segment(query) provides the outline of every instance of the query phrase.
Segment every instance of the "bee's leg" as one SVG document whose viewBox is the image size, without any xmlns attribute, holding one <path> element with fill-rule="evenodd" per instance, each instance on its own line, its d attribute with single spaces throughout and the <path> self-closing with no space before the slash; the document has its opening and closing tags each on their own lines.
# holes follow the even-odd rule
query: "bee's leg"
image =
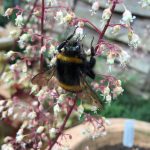
<svg viewBox="0 0 150 150">
<path fill-rule="evenodd" d="M 73 33 L 74 34 L 72 34 L 64 41 L 57 47 L 57 49 L 60 53 L 61 51 L 61 50 L 68 42 L 68 41 L 72 39 L 75 33 L 77 28 L 76 28 Z"/>
<path fill-rule="evenodd" d="M 94 36 L 91 42 L 91 55 L 89 63 L 89 64 L 91 70 L 94 66 L 96 62 L 96 59 L 94 58 L 95 54 L 95 50 L 93 46 L 92 46 L 94 38 Z"/>
<path fill-rule="evenodd" d="M 90 78 L 94 79 L 95 78 L 95 74 L 92 69 L 93 69 L 94 65 L 95 67 L 96 59 L 94 58 L 95 54 L 95 50 L 93 46 L 92 45 L 94 38 L 94 36 L 91 42 L 91 54 L 90 61 L 87 61 L 85 64 L 84 73 L 90 77 Z"/>
</svg>

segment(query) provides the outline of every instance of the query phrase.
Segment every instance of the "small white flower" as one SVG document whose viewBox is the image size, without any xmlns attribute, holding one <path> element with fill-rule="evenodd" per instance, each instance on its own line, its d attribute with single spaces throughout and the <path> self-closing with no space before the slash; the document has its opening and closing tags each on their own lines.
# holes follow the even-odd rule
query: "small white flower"
<svg viewBox="0 0 150 150">
<path fill-rule="evenodd" d="M 53 108 L 54 113 L 57 117 L 57 114 L 61 112 L 61 109 L 59 105 L 57 103 Z"/>
<path fill-rule="evenodd" d="M 1 106 L 7 101 L 4 100 L 0 100 L 0 106 Z"/>
<path fill-rule="evenodd" d="M 55 18 L 54 16 L 55 20 L 56 20 L 61 24 L 65 23 L 64 22 L 64 18 L 63 13 L 62 11 L 58 11 L 56 14 Z"/>
<path fill-rule="evenodd" d="M 116 95 L 120 95 L 124 90 L 121 86 L 118 86 L 113 89 L 113 93 Z"/>
<path fill-rule="evenodd" d="M 97 113 L 98 108 L 95 106 L 91 106 L 91 111 L 94 111 L 92 112 Z"/>
<path fill-rule="evenodd" d="M 34 106 L 38 106 L 39 104 L 39 102 L 37 101 L 33 101 L 32 104 Z"/>
<path fill-rule="evenodd" d="M 66 94 L 61 94 L 58 99 L 58 103 L 63 103 L 66 97 Z"/>
<path fill-rule="evenodd" d="M 28 118 L 32 120 L 33 119 L 35 119 L 37 115 L 36 112 L 33 111 L 28 114 Z"/>
<path fill-rule="evenodd" d="M 35 132 L 39 134 L 43 132 L 45 128 L 43 127 L 45 126 L 41 126 L 37 128 L 39 129 L 35 130 L 37 131 Z"/>
<path fill-rule="evenodd" d="M 7 58 L 9 58 L 15 54 L 15 52 L 11 50 L 9 51 L 5 54 Z"/>
<path fill-rule="evenodd" d="M 2 114 L 2 118 L 6 118 L 8 114 L 8 112 L 7 111 L 3 111 Z"/>
<path fill-rule="evenodd" d="M 15 24 L 19 27 L 23 26 L 24 24 L 24 20 L 22 14 L 20 14 L 20 16 L 19 14 L 15 20 L 16 21 Z"/>
<path fill-rule="evenodd" d="M 78 23 L 78 27 L 79 27 L 83 28 L 84 26 L 84 22 L 80 21 Z"/>
<path fill-rule="evenodd" d="M 75 38 L 78 37 L 81 39 L 82 39 L 84 35 L 83 34 L 83 28 L 79 27 L 78 27 L 75 32 L 74 38 L 75 36 Z"/>
<path fill-rule="evenodd" d="M 55 128 L 51 128 L 49 131 L 49 134 L 51 138 L 55 138 L 56 136 L 57 130 Z"/>
<path fill-rule="evenodd" d="M 131 15 L 133 14 L 128 10 L 127 11 L 126 7 L 122 17 L 121 23 L 125 24 L 130 25 L 130 22 L 131 24 L 136 17 Z"/>
<path fill-rule="evenodd" d="M 13 118 L 14 120 L 18 118 L 18 114 L 17 113 L 13 115 Z"/>
<path fill-rule="evenodd" d="M 22 128 L 18 130 L 17 134 L 18 136 L 23 134 L 23 130 L 24 132 L 23 128 Z"/>
<path fill-rule="evenodd" d="M 43 145 L 42 141 L 38 142 L 38 149 L 41 149 Z"/>
<path fill-rule="evenodd" d="M 110 89 L 107 85 L 104 89 L 103 93 L 104 95 L 105 96 L 110 94 Z"/>
<path fill-rule="evenodd" d="M 8 136 L 4 138 L 4 142 L 7 143 L 13 139 L 12 137 Z"/>
<path fill-rule="evenodd" d="M 42 96 L 45 92 L 46 94 L 47 88 L 47 86 L 46 86 L 42 87 L 42 89 L 35 95 L 38 97 Z"/>
<path fill-rule="evenodd" d="M 8 116 L 12 115 L 14 112 L 14 108 L 12 107 L 11 106 L 8 110 Z"/>
<path fill-rule="evenodd" d="M 30 34 L 26 33 L 24 34 L 20 37 L 20 38 L 18 42 L 20 47 L 23 48 L 24 48 L 27 43 L 27 41 L 28 43 L 31 37 Z"/>
<path fill-rule="evenodd" d="M 135 47 L 133 48 L 136 48 L 140 45 L 141 41 L 139 36 L 132 31 L 130 31 L 128 32 L 129 46 Z"/>
<path fill-rule="evenodd" d="M 102 20 L 107 21 L 110 17 L 112 13 L 111 12 L 110 8 L 108 8 L 104 10 L 102 16 Z"/>
<path fill-rule="evenodd" d="M 4 144 L 1 146 L 1 150 L 15 150 L 12 145 L 13 144 L 8 143 L 6 144 Z"/>
<path fill-rule="evenodd" d="M 20 141 L 21 143 L 24 137 L 23 135 L 17 135 L 16 138 L 16 142 L 20 143 Z"/>
<path fill-rule="evenodd" d="M 113 35 L 117 35 L 121 29 L 121 26 L 119 25 L 114 26 L 111 30 L 111 32 Z"/>
<path fill-rule="evenodd" d="M 18 38 L 20 32 L 17 30 L 14 30 L 10 31 L 10 37 L 15 38 L 15 39 Z"/>
<path fill-rule="evenodd" d="M 8 107 L 12 106 L 13 102 L 12 100 L 8 100 L 6 104 L 6 107 Z"/>
<path fill-rule="evenodd" d="M 113 65 L 115 60 L 115 57 L 111 57 L 109 54 L 107 57 L 107 63 L 111 65 Z"/>
<path fill-rule="evenodd" d="M 13 8 L 8 8 L 5 12 L 3 16 L 10 17 L 8 16 L 12 15 L 13 11 Z"/>
<path fill-rule="evenodd" d="M 53 57 L 50 62 L 50 66 L 54 66 L 56 63 L 57 58 L 55 57 Z"/>
<path fill-rule="evenodd" d="M 42 46 L 40 52 L 41 55 L 43 53 L 46 52 L 46 46 Z"/>
<path fill-rule="evenodd" d="M 27 127 L 29 122 L 28 121 L 24 121 L 22 125 L 21 126 L 22 130 L 23 129 Z"/>
<path fill-rule="evenodd" d="M 68 23 L 72 21 L 73 17 L 73 15 L 68 13 L 67 13 L 65 17 L 64 15 L 63 21 L 64 23 Z"/>
<path fill-rule="evenodd" d="M 96 14 L 96 10 L 97 12 L 100 6 L 100 3 L 97 1 L 95 1 L 92 5 L 91 11 L 90 9 L 91 15 L 92 15 Z"/>
<path fill-rule="evenodd" d="M 106 101 L 109 103 L 110 103 L 112 99 L 111 95 L 107 95 L 106 97 Z"/>
<path fill-rule="evenodd" d="M 51 58 L 52 56 L 53 58 L 54 54 L 58 51 L 56 51 L 56 47 L 53 45 L 51 45 L 49 51 L 48 52 Z"/>
<path fill-rule="evenodd" d="M 77 111 L 80 118 L 81 116 L 84 112 L 84 108 L 82 104 L 78 106 Z"/>
<path fill-rule="evenodd" d="M 30 94 L 34 93 L 38 88 L 38 85 L 32 85 Z"/>
<path fill-rule="evenodd" d="M 118 60 L 120 61 L 121 65 L 125 65 L 128 60 L 129 60 L 130 56 L 126 51 L 122 50 L 121 51 L 120 55 L 119 53 L 119 57 Z"/>
</svg>

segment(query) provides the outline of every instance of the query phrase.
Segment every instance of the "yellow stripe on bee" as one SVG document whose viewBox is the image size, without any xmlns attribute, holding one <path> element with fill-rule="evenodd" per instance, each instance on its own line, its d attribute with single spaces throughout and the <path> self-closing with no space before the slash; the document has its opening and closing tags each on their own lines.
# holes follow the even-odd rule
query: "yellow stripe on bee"
<svg viewBox="0 0 150 150">
<path fill-rule="evenodd" d="M 59 86 L 66 90 L 73 92 L 78 92 L 82 90 L 84 88 L 82 86 L 78 85 L 68 85 L 61 82 L 59 82 Z"/>
<path fill-rule="evenodd" d="M 57 57 L 57 59 L 67 62 L 74 63 L 82 63 L 83 62 L 82 59 L 79 58 L 66 56 L 62 54 L 58 54 Z"/>
</svg>

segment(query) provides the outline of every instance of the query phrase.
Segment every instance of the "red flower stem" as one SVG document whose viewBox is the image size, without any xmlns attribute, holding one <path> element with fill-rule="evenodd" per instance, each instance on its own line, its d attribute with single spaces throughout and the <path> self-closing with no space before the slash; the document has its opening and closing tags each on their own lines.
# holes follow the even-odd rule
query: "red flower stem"
<svg viewBox="0 0 150 150">
<path fill-rule="evenodd" d="M 71 107 L 66 116 L 62 125 L 59 130 L 59 131 L 56 136 L 56 137 L 50 144 L 49 150 L 51 150 L 54 145 L 56 144 L 58 139 L 64 130 L 65 128 L 65 126 L 71 114 L 75 107 L 77 99 L 77 96 L 74 101 L 74 103 Z"/>
<path fill-rule="evenodd" d="M 96 52 L 98 48 L 100 43 L 101 43 L 102 38 L 103 38 L 108 27 L 109 27 L 110 21 L 112 17 L 112 15 L 115 9 L 117 2 L 113 2 L 113 4 L 110 11 L 111 11 L 111 15 L 103 29 L 100 35 L 99 36 L 99 37 L 96 48 L 95 49 Z"/>
<path fill-rule="evenodd" d="M 38 1 L 39 0 L 35 0 L 34 5 L 33 3 L 33 8 L 31 10 L 31 12 L 30 12 L 28 17 L 24 25 L 20 34 L 20 37 L 22 35 L 24 31 L 23 31 L 26 27 L 31 18 L 35 8 L 36 8 Z"/>
<path fill-rule="evenodd" d="M 24 33 L 24 29 L 25 29 L 32 16 L 32 14 L 37 5 L 38 1 L 39 0 L 35 0 L 34 5 L 33 3 L 33 8 L 31 10 L 31 12 L 30 12 L 28 17 L 23 27 L 22 28 L 22 29 L 18 38 L 16 39 L 15 39 L 13 47 L 14 51 L 15 49 L 17 44 L 17 40 L 18 41 L 20 36 Z"/>
<path fill-rule="evenodd" d="M 80 18 L 76 20 L 77 22 L 81 21 L 82 22 L 87 23 L 93 27 L 97 33 L 101 34 L 101 31 L 91 22 L 87 19 L 83 18 Z"/>
<path fill-rule="evenodd" d="M 41 35 L 45 34 L 44 33 L 44 22 L 45 16 L 44 18 L 45 12 L 44 14 L 45 10 L 45 0 L 42 0 L 42 9 L 41 22 Z M 43 70 L 43 66 L 44 60 L 43 54 L 41 54 L 40 59 L 40 70 L 42 71 Z M 44 44 L 44 38 L 45 37 L 41 36 L 41 48 Z"/>
</svg>

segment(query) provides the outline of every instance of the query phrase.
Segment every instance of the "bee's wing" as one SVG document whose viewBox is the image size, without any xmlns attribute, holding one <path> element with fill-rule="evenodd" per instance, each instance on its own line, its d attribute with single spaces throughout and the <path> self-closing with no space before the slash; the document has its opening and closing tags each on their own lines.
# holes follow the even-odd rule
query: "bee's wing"
<svg viewBox="0 0 150 150">
<path fill-rule="evenodd" d="M 83 86 L 83 91 L 81 95 L 81 97 L 84 101 L 84 99 L 90 102 L 90 104 L 92 104 L 94 106 L 99 107 L 97 108 L 102 109 L 102 103 L 100 101 L 98 96 L 90 86 L 83 75 L 81 75 L 81 79 L 80 80 L 82 88 Z"/>
<path fill-rule="evenodd" d="M 39 73 L 32 78 L 31 80 L 32 84 L 36 84 L 42 87 L 43 86 L 47 86 L 48 85 L 50 80 L 54 75 L 56 71 L 56 67 L 52 67 L 50 70 Z"/>
</svg>

